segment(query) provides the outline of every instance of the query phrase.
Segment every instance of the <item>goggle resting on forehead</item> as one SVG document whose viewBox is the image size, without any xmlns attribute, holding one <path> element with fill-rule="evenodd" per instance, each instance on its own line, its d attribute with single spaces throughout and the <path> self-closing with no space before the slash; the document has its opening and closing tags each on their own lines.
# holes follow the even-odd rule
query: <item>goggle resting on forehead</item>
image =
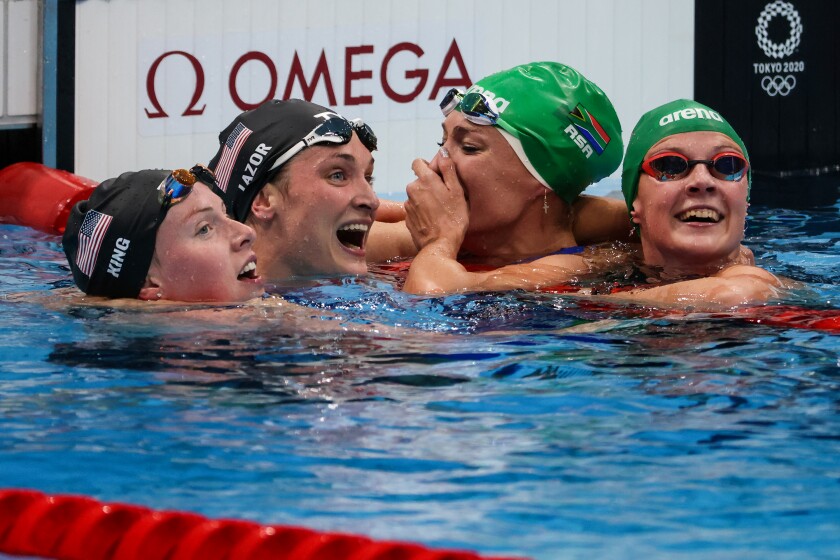
<svg viewBox="0 0 840 560">
<path fill-rule="evenodd" d="M 284 152 L 277 158 L 268 171 L 276 170 L 304 149 L 315 144 L 324 143 L 344 144 L 349 143 L 355 131 L 364 146 L 371 152 L 377 149 L 377 138 L 370 126 L 366 124 L 359 118 L 348 120 L 336 114 L 318 125 L 300 141 Z"/>
<path fill-rule="evenodd" d="M 158 199 L 163 209 L 167 209 L 172 206 L 184 200 L 192 191 L 193 187 L 196 182 L 200 182 L 205 184 L 210 187 L 217 187 L 215 176 L 211 170 L 205 166 L 200 164 L 195 164 L 191 169 L 177 169 L 172 171 L 157 188 L 158 192 Z"/>
<path fill-rule="evenodd" d="M 690 160 L 682 154 L 675 152 L 664 152 L 655 155 L 643 161 L 641 168 L 643 172 L 660 182 L 668 182 L 682 179 L 688 176 L 695 165 L 700 164 L 705 164 L 711 175 L 718 179 L 733 182 L 741 180 L 749 168 L 749 163 L 742 155 L 734 152 L 723 152 L 716 155 L 711 160 Z"/>
<path fill-rule="evenodd" d="M 439 105 L 444 116 L 448 116 L 454 109 L 459 108 L 467 120 L 475 124 L 484 125 L 495 125 L 500 115 L 495 108 L 495 104 L 481 93 L 475 92 L 464 93 L 455 88 L 451 88 L 445 95 Z"/>
</svg>

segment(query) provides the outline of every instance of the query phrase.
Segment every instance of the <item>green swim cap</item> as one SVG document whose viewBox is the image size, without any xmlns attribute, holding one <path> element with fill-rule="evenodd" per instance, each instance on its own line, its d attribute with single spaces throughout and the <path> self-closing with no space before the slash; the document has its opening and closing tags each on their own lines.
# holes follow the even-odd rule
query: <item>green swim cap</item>
<svg viewBox="0 0 840 560">
<path fill-rule="evenodd" d="M 741 149 L 745 158 L 749 161 L 749 157 L 744 143 L 732 127 L 719 113 L 704 105 L 691 100 L 679 99 L 660 106 L 644 114 L 637 123 L 630 138 L 624 160 L 622 174 L 622 188 L 628 209 L 632 211 L 632 204 L 637 194 L 641 166 L 645 156 L 652 146 L 668 136 L 681 133 L 699 131 L 711 131 L 721 133 L 731 138 Z M 748 199 L 751 182 L 751 167 L 748 171 Z"/>
<path fill-rule="evenodd" d="M 610 175 L 620 164 L 623 151 L 620 122 L 610 100 L 602 90 L 574 69 L 556 62 L 535 62 L 521 65 L 486 77 L 469 88 L 468 92 L 478 92 L 493 100 L 500 115 L 496 123 L 525 166 L 536 179 L 569 203 L 589 185 Z"/>
</svg>

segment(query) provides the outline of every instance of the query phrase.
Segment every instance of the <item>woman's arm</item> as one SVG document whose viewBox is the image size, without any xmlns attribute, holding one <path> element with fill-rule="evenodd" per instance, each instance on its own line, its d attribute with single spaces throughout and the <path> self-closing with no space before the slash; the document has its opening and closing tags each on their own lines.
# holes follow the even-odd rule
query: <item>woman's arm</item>
<svg viewBox="0 0 840 560">
<path fill-rule="evenodd" d="M 366 261 L 370 263 L 383 262 L 393 258 L 411 257 L 417 254 L 417 248 L 407 227 L 405 221 L 391 223 L 376 221 L 372 226 L 365 248 Z"/>
<path fill-rule="evenodd" d="M 579 245 L 588 245 L 612 241 L 632 241 L 635 236 L 631 234 L 631 226 L 630 217 L 624 201 L 615 198 L 581 195 L 572 203 L 573 220 L 572 225 L 574 237 Z"/>
<path fill-rule="evenodd" d="M 535 290 L 546 287 L 569 283 L 578 276 L 589 271 L 584 259 L 576 255 L 553 255 L 525 264 L 508 265 L 489 271 L 470 271 L 458 262 L 445 244 L 431 243 L 422 249 L 412 262 L 403 290 L 409 293 L 420 294 L 444 294 L 461 292 L 521 290 Z"/>
<path fill-rule="evenodd" d="M 758 267 L 743 265 L 734 265 L 710 277 L 688 280 L 650 288 L 642 288 L 611 294 L 608 298 L 648 303 L 690 306 L 696 310 L 703 309 L 714 310 L 744 305 L 763 303 L 776 296 L 784 286 L 781 280 L 772 274 Z"/>
</svg>

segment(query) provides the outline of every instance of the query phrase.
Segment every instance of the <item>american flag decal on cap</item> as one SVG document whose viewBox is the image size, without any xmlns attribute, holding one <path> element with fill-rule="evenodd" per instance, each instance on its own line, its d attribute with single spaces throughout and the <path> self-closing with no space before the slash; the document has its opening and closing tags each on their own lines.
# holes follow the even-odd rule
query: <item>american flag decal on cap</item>
<svg viewBox="0 0 840 560">
<path fill-rule="evenodd" d="M 224 145 L 221 156 L 215 170 L 216 179 L 220 189 L 226 193 L 233 167 L 240 151 L 245 142 L 252 132 L 243 123 L 239 122 L 229 135 Z"/>
<path fill-rule="evenodd" d="M 76 259 L 76 263 L 80 271 L 89 277 L 91 276 L 101 247 L 102 241 L 112 220 L 112 216 L 98 212 L 99 211 L 91 210 L 86 213 L 78 234 L 79 244 Z"/>
</svg>

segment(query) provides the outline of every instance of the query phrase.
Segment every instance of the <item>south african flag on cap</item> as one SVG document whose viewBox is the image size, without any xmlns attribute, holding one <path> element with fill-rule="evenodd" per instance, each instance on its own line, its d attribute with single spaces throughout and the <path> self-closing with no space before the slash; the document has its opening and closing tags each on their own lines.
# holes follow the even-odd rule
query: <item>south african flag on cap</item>
<svg viewBox="0 0 840 560">
<path fill-rule="evenodd" d="M 611 174 L 621 163 L 623 152 L 620 121 L 608 97 L 599 87 L 576 70 L 564 64 L 549 61 L 524 64 L 486 77 L 470 88 L 494 99 L 500 113 L 496 125 L 506 132 L 505 136 L 531 173 L 543 184 L 569 203 L 589 185 Z"/>
</svg>

